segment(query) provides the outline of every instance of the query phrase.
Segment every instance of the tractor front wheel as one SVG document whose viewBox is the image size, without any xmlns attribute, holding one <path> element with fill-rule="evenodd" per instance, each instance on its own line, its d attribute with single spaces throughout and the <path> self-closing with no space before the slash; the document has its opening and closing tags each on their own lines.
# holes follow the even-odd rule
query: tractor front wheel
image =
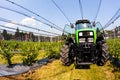
<svg viewBox="0 0 120 80">
<path fill-rule="evenodd" d="M 60 55 L 60 59 L 63 64 L 63 65 L 68 66 L 72 64 L 73 62 L 72 57 L 71 59 L 70 52 L 71 50 L 70 49 L 71 45 L 68 45 L 64 44 L 61 49 Z"/>
<path fill-rule="evenodd" d="M 105 65 L 105 64 L 109 58 L 109 52 L 108 47 L 106 43 L 103 43 L 101 47 L 102 47 L 101 52 L 99 56 L 99 58 L 97 64 L 98 66 L 102 66 Z"/>
</svg>

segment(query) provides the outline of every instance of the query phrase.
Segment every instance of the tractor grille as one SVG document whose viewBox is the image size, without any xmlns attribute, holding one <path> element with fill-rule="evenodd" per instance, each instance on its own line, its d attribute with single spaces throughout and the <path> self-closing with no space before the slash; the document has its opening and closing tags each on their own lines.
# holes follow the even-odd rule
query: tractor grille
<svg viewBox="0 0 120 80">
<path fill-rule="evenodd" d="M 79 48 L 78 51 L 83 52 L 88 52 L 88 53 L 94 50 L 95 50 L 95 46 L 94 43 L 84 42 L 86 43 L 79 43 L 78 48 Z"/>
<path fill-rule="evenodd" d="M 76 55 L 76 58 L 77 64 L 86 63 L 90 63 L 88 62 L 94 63 L 95 59 L 96 54 L 95 56 L 95 54 L 96 48 L 94 44 L 93 43 L 89 43 L 85 42 L 86 43 L 80 43 L 78 46 L 78 50 L 77 48 L 78 52 Z"/>
</svg>

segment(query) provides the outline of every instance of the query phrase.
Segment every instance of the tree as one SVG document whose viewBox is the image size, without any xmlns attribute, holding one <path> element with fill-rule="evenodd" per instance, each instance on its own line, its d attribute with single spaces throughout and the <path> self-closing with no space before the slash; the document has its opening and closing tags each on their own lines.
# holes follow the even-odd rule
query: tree
<svg viewBox="0 0 120 80">
<path fill-rule="evenodd" d="M 3 33 L 2 34 L 4 38 L 4 40 L 8 40 L 8 37 L 7 30 L 3 30 Z"/>
<path fill-rule="evenodd" d="M 15 34 L 15 38 L 16 40 L 20 40 L 20 36 L 19 29 L 17 27 Z"/>
<path fill-rule="evenodd" d="M 11 34 L 7 34 L 7 40 L 11 40 L 13 35 Z"/>
</svg>

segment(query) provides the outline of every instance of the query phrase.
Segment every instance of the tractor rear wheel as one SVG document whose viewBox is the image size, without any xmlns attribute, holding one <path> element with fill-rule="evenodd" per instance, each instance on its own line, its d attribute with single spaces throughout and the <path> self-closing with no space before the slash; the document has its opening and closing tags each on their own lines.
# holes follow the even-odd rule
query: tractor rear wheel
<svg viewBox="0 0 120 80">
<path fill-rule="evenodd" d="M 72 64 L 73 62 L 72 58 L 70 58 L 70 52 L 71 50 L 70 49 L 71 45 L 68 45 L 64 44 L 61 49 L 60 55 L 60 59 L 63 64 L 63 65 L 68 66 Z"/>
<path fill-rule="evenodd" d="M 109 54 L 108 45 L 105 43 L 103 43 L 101 47 L 102 47 L 101 54 L 100 52 L 99 58 L 97 64 L 98 66 L 102 66 L 105 65 L 105 64 L 109 58 Z"/>
</svg>

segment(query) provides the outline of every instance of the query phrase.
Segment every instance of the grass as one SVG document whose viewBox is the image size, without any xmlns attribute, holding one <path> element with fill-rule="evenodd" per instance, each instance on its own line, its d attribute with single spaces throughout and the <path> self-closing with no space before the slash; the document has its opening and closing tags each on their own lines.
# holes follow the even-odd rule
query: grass
<svg viewBox="0 0 120 80">
<path fill-rule="evenodd" d="M 104 66 L 100 67 L 96 65 L 91 65 L 91 68 L 89 69 L 75 69 L 74 64 L 71 64 L 73 65 L 66 67 L 68 66 L 63 66 L 60 60 L 57 60 L 53 61 L 53 62 L 41 67 L 42 68 L 38 68 L 38 69 L 27 72 L 27 73 L 15 76 L 5 77 L 0 77 L 1 80 L 116 80 L 114 79 L 118 80 L 120 79 L 120 75 L 119 71 L 118 73 L 114 73 L 113 72 L 112 73 L 113 69 L 109 63 L 109 62 Z M 117 76 L 115 75 L 117 74 Z"/>
<path fill-rule="evenodd" d="M 75 69 L 74 65 L 68 66 L 70 67 L 63 66 L 59 60 L 54 61 L 52 64 L 49 64 L 45 66 L 40 69 L 37 70 L 36 73 L 33 74 L 33 77 L 30 77 L 34 79 L 47 80 L 107 80 L 109 79 L 114 80 L 114 76 L 112 72 L 111 73 L 112 69 L 113 68 L 109 69 L 106 65 L 106 67 L 99 67 L 95 65 L 93 65 L 92 64 L 91 69 Z M 43 74 L 39 76 L 36 76 L 37 74 Z M 35 75 L 36 77 L 35 79 Z"/>
</svg>

